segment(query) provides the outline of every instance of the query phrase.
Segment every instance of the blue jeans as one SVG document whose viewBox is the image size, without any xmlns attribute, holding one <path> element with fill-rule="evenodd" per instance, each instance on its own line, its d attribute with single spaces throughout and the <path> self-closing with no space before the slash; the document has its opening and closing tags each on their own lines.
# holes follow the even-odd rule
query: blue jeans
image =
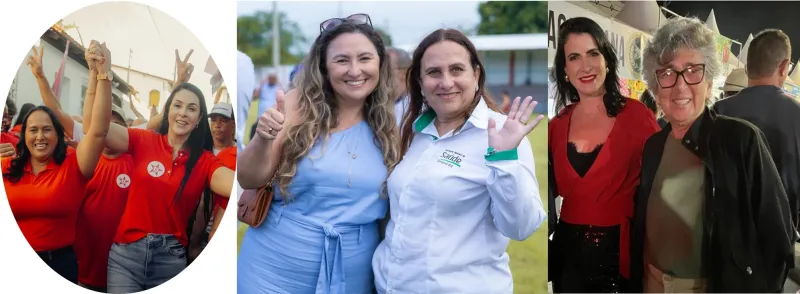
<svg viewBox="0 0 800 294">
<path fill-rule="evenodd" d="M 157 234 L 148 234 L 147 236 L 135 242 L 127 244 L 116 243 L 112 245 L 109 256 L 108 266 L 107 289 L 109 293 L 130 293 L 147 290 L 156 287 L 179 274 L 186 266 L 187 250 L 173 235 Z"/>
</svg>

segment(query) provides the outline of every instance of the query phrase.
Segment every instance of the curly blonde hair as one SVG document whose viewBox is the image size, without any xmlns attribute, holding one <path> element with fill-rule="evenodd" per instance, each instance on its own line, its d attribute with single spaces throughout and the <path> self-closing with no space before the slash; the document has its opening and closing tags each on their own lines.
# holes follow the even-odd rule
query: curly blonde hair
<svg viewBox="0 0 800 294">
<path fill-rule="evenodd" d="M 286 136 L 281 146 L 282 151 L 279 157 L 281 164 L 276 172 L 276 181 L 280 192 L 288 202 L 294 197 L 288 193 L 288 187 L 297 172 L 297 164 L 303 156 L 307 156 L 318 138 L 328 138 L 331 130 L 338 126 L 338 107 L 326 69 L 326 55 L 329 44 L 338 36 L 345 33 L 360 33 L 366 36 L 375 46 L 380 62 L 378 84 L 366 100 L 363 111 L 364 118 L 375 135 L 375 143 L 382 151 L 384 164 L 389 175 L 400 159 L 399 150 L 399 138 L 394 114 L 393 79 L 388 56 L 380 35 L 367 25 L 357 25 L 345 23 L 330 31 L 323 32 L 315 41 L 309 54 L 304 60 L 303 68 L 294 81 L 299 94 L 296 113 L 298 123 L 288 126 Z M 382 198 L 387 198 L 386 181 L 384 180 L 379 192 Z"/>
</svg>

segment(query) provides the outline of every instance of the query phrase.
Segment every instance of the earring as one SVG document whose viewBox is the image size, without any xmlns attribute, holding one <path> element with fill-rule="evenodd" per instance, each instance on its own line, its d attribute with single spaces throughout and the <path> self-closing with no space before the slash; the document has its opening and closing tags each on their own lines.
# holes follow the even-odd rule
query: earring
<svg viewBox="0 0 800 294">
<path fill-rule="evenodd" d="M 425 95 L 423 91 L 421 90 L 420 92 L 422 97 L 425 98 Z"/>
<path fill-rule="evenodd" d="M 565 79 L 568 83 L 569 81 L 569 79 L 567 75 L 565 75 Z"/>
<path fill-rule="evenodd" d="M 480 91 L 479 90 L 479 85 L 476 84 L 475 91 L 476 92 Z"/>
</svg>

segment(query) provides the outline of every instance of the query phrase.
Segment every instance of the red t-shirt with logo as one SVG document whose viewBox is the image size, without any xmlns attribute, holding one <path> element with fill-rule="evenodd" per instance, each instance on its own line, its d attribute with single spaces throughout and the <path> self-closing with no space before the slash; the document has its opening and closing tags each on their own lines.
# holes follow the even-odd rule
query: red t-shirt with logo
<svg viewBox="0 0 800 294">
<path fill-rule="evenodd" d="M 115 158 L 101 157 L 95 170 L 93 178 L 89 182 L 86 189 L 86 196 L 77 219 L 77 229 L 74 247 L 79 267 L 78 282 L 95 287 L 107 287 L 107 269 L 109 253 L 128 198 L 128 193 L 132 184 L 129 174 L 133 166 L 133 159 L 128 153 Z"/>
<path fill-rule="evenodd" d="M 233 146 L 222 150 L 217 154 L 217 156 L 225 167 L 235 171 L 236 167 L 237 151 L 237 146 Z M 216 213 L 217 207 L 221 207 L 224 210 L 226 210 L 230 199 L 229 197 L 224 197 L 214 193 L 214 199 L 215 207 L 213 211 L 215 215 Z"/>
<path fill-rule="evenodd" d="M 35 176 L 32 171 L 30 161 L 25 164 L 22 176 L 18 182 L 12 182 L 6 177 L 2 177 L 10 207 L 23 234 L 33 249 L 37 252 L 53 250 L 73 245 L 75 240 L 77 216 L 85 195 L 86 186 L 89 181 L 80 171 L 77 160 L 77 152 L 68 152 L 66 158 L 59 166 L 52 158 L 45 168 Z M 12 158 L 3 158 L 2 163 L 4 173 L 8 172 Z"/>
<path fill-rule="evenodd" d="M 136 184 L 130 187 L 128 201 L 114 240 L 118 243 L 126 244 L 138 241 L 149 233 L 158 234 L 172 234 L 185 246 L 189 245 L 186 233 L 189 218 L 194 212 L 203 190 L 209 183 L 213 174 L 223 164 L 209 151 L 204 151 L 195 164 L 179 198 L 175 195 L 183 178 L 189 153 L 184 151 L 179 151 L 178 156 L 173 160 L 173 148 L 168 144 L 167 136 L 147 130 L 135 129 L 128 129 L 129 141 L 128 153 L 133 157 L 133 168 L 130 173 L 131 181 Z"/>
</svg>

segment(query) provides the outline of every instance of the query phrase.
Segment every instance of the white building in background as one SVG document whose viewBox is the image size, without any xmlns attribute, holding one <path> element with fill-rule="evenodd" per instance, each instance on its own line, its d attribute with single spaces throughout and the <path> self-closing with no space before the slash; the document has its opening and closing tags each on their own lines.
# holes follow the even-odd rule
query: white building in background
<svg viewBox="0 0 800 294">
<path fill-rule="evenodd" d="M 128 81 L 135 93 L 134 104 L 137 109 L 145 118 L 149 119 L 149 105 L 154 102 L 158 107 L 159 112 L 161 112 L 165 103 L 171 92 L 171 85 L 172 79 L 165 77 L 161 77 L 133 69 L 128 70 L 128 68 L 118 65 L 111 66 L 116 74 L 117 73 L 121 79 Z M 127 94 L 123 102 L 123 109 L 127 118 L 136 118 L 130 107 Z"/>
<path fill-rule="evenodd" d="M 477 35 L 468 37 L 481 56 L 487 72 L 486 83 L 491 86 L 521 86 L 539 84 L 546 84 L 547 76 L 546 68 L 547 64 L 547 34 L 541 33 L 537 34 Z M 396 47 L 413 54 L 417 44 L 404 44 Z"/>
<path fill-rule="evenodd" d="M 58 28 L 54 26 L 47 30 L 41 37 L 39 42 L 44 51 L 43 62 L 43 69 L 51 87 L 54 82 L 62 60 L 69 39 L 70 45 L 62 79 L 60 102 L 62 110 L 71 115 L 81 116 L 85 93 L 88 87 L 88 65 L 84 58 L 84 49 L 81 45 Z M 43 105 L 43 103 L 36 79 L 25 62 L 30 53 L 21 58 L 21 62 L 9 93 L 9 98 L 16 103 L 18 110 L 23 104 L 30 103 L 37 105 Z M 118 73 L 111 70 L 114 74 L 112 91 L 113 103 L 119 106 L 123 105 L 122 97 L 127 95 L 129 87 L 120 77 Z"/>
<path fill-rule="evenodd" d="M 541 33 L 537 34 L 517 34 L 468 36 L 480 55 L 486 71 L 486 85 L 490 94 L 499 103 L 502 98 L 501 93 L 506 90 L 512 98 L 518 96 L 533 96 L 538 103 L 535 112 L 540 113 L 547 113 L 547 54 L 547 34 Z M 411 55 L 417 44 L 406 44 L 395 47 L 408 51 Z"/>
</svg>

